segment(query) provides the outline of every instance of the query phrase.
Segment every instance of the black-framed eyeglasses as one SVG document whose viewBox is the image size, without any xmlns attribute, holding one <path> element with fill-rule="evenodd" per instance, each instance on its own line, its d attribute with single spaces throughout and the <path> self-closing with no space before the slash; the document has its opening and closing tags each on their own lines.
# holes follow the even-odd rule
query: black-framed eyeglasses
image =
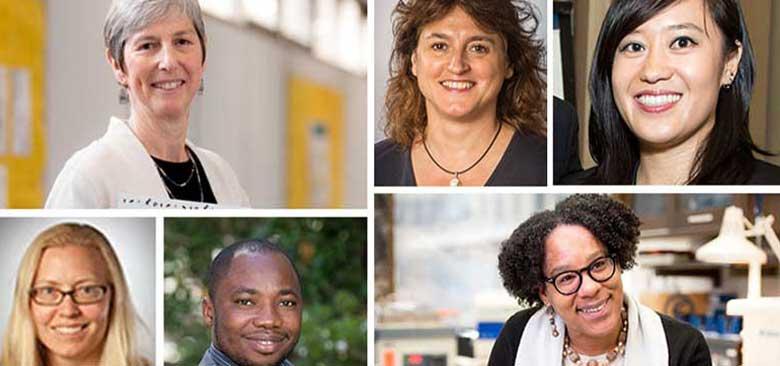
<svg viewBox="0 0 780 366">
<path fill-rule="evenodd" d="M 43 286 L 32 288 L 29 293 L 33 301 L 39 305 L 50 306 L 60 305 L 66 296 L 70 296 L 74 303 L 81 305 L 93 304 L 101 301 L 108 292 L 110 285 L 85 285 L 83 286 L 78 286 L 69 291 L 63 291 L 57 288 L 50 286 Z"/>
<path fill-rule="evenodd" d="M 582 273 L 587 271 L 588 275 L 595 281 L 600 283 L 605 282 L 612 278 L 615 272 L 615 260 L 613 255 L 608 255 L 597 258 L 587 266 L 580 269 L 561 272 L 550 278 L 545 278 L 545 282 L 552 284 L 559 293 L 565 296 L 571 295 L 579 291 L 582 284 Z"/>
</svg>

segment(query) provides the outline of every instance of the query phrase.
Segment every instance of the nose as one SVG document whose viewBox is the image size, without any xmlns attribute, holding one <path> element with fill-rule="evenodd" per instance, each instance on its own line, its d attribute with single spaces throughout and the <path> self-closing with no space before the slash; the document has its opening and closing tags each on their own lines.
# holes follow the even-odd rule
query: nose
<svg viewBox="0 0 780 366">
<path fill-rule="evenodd" d="M 164 70 L 169 71 L 175 68 L 177 61 L 176 55 L 175 51 L 172 46 L 165 44 L 160 49 L 158 66 L 160 70 Z"/>
<path fill-rule="evenodd" d="M 596 294 L 602 285 L 602 284 L 596 281 L 588 275 L 588 272 L 582 274 L 582 281 L 581 286 L 578 292 L 578 296 L 583 297 L 591 297 Z"/>
<path fill-rule="evenodd" d="M 252 323 L 255 327 L 262 328 L 275 328 L 279 326 L 281 322 L 281 318 L 279 313 L 277 307 L 272 304 L 268 304 L 259 308 L 252 319 Z"/>
<path fill-rule="evenodd" d="M 461 74 L 469 71 L 470 67 L 468 61 L 466 57 L 466 51 L 465 50 L 461 51 L 457 51 L 452 53 L 448 67 L 449 71 L 455 74 Z"/>
<path fill-rule="evenodd" d="M 647 83 L 652 84 L 671 78 L 672 70 L 670 66 L 669 59 L 661 47 L 652 47 L 649 51 L 642 68 L 641 76 L 641 80 Z"/>
<path fill-rule="evenodd" d="M 65 317 L 77 317 L 81 312 L 79 306 L 73 301 L 72 296 L 65 296 L 65 297 L 58 307 L 59 314 Z"/>
</svg>

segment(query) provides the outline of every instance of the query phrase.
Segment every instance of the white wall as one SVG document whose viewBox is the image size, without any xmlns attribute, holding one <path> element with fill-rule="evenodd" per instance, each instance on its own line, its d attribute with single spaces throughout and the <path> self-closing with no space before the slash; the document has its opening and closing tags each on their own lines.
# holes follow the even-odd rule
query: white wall
<svg viewBox="0 0 780 366">
<path fill-rule="evenodd" d="M 374 125 L 374 138 L 375 142 L 385 138 L 383 127 L 385 124 L 384 105 L 384 101 L 386 90 L 386 83 L 389 77 L 389 62 L 393 43 L 392 20 L 392 12 L 398 0 L 374 0 L 374 28 L 375 26 L 374 39 L 374 94 L 375 98 L 374 103 L 375 118 Z M 538 39 L 546 40 L 547 18 L 547 1 L 543 0 L 529 0 L 538 10 L 537 15 L 539 22 L 539 26 L 537 32 Z"/>
<path fill-rule="evenodd" d="M 35 236 L 45 229 L 61 222 L 76 222 L 87 223 L 95 227 L 105 235 L 114 249 L 121 263 L 128 285 L 132 301 L 140 318 L 146 328 L 139 327 L 138 342 L 142 355 L 154 360 L 155 332 L 155 220 L 151 218 L 88 218 L 84 219 L 76 218 L 63 219 L 53 218 L 1 218 L 0 223 L 0 232 L 2 236 L 0 250 L 3 254 L 0 258 L 0 286 L 3 290 L 0 294 L 0 328 L 4 333 L 10 315 L 18 268 L 25 251 Z"/>
<path fill-rule="evenodd" d="M 355 208 L 365 207 L 366 197 L 366 78 L 348 73 L 316 59 L 303 49 L 265 33 L 206 17 L 206 30 L 208 38 L 205 80 L 205 95 L 196 97 L 191 110 L 189 137 L 194 143 L 217 152 L 232 165 L 255 207 L 284 207 L 286 203 L 286 86 L 290 75 L 305 76 L 342 92 L 345 98 L 345 182 L 343 195 L 345 206 Z M 65 161 L 77 150 L 104 134 L 110 115 L 128 116 L 127 107 L 117 103 L 118 87 L 105 60 L 102 38 L 102 26 L 110 1 L 71 0 L 65 1 L 49 0 L 47 4 L 46 111 L 48 156 L 45 177 L 45 192 L 49 190 Z"/>
</svg>

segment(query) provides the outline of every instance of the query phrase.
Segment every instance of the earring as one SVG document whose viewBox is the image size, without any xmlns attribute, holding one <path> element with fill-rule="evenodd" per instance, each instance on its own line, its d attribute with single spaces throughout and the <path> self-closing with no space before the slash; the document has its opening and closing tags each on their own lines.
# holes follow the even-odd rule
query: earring
<svg viewBox="0 0 780 366">
<path fill-rule="evenodd" d="M 119 92 L 118 100 L 119 98 L 119 104 L 128 104 L 129 102 L 129 95 L 126 87 L 125 86 L 121 86 Z"/>
<path fill-rule="evenodd" d="M 730 90 L 734 81 L 735 77 L 735 75 L 732 71 L 729 75 L 729 82 L 722 87 L 726 90 Z"/>
<path fill-rule="evenodd" d="M 551 307 L 553 306 L 549 306 L 547 311 L 549 315 L 549 319 L 552 330 L 552 336 L 557 338 L 559 336 L 559 332 L 556 325 L 555 320 L 555 310 Z"/>
<path fill-rule="evenodd" d="M 205 87 L 204 88 L 205 83 L 205 79 L 203 78 L 202 77 L 200 86 L 198 90 L 198 92 L 197 90 L 198 95 L 203 95 Z"/>
</svg>

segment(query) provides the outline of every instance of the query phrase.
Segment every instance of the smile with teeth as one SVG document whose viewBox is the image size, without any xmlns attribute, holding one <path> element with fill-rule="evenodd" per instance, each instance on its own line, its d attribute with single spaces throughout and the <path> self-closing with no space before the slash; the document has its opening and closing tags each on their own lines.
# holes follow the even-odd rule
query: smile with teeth
<svg viewBox="0 0 780 366">
<path fill-rule="evenodd" d="M 445 87 L 445 88 L 459 90 L 467 90 L 473 87 L 475 83 L 470 81 L 454 81 L 446 80 L 448 81 L 443 81 L 439 83 Z"/>
<path fill-rule="evenodd" d="M 181 80 L 177 80 L 179 81 L 172 81 L 164 82 L 152 83 L 153 87 L 165 90 L 171 90 L 177 88 L 185 83 Z"/>
<path fill-rule="evenodd" d="M 54 327 L 54 331 L 61 334 L 66 335 L 74 334 L 79 332 L 87 327 L 87 323 L 83 325 L 77 326 L 64 326 Z"/>
<path fill-rule="evenodd" d="M 601 303 L 594 306 L 586 307 L 580 307 L 576 310 L 579 312 L 586 313 L 586 314 L 597 313 L 602 310 L 606 306 L 607 302 L 606 300 L 602 302 Z"/>
<path fill-rule="evenodd" d="M 637 101 L 642 104 L 649 107 L 655 107 L 675 103 L 681 99 L 681 94 L 670 94 L 654 95 L 644 94 L 637 97 Z"/>
</svg>

